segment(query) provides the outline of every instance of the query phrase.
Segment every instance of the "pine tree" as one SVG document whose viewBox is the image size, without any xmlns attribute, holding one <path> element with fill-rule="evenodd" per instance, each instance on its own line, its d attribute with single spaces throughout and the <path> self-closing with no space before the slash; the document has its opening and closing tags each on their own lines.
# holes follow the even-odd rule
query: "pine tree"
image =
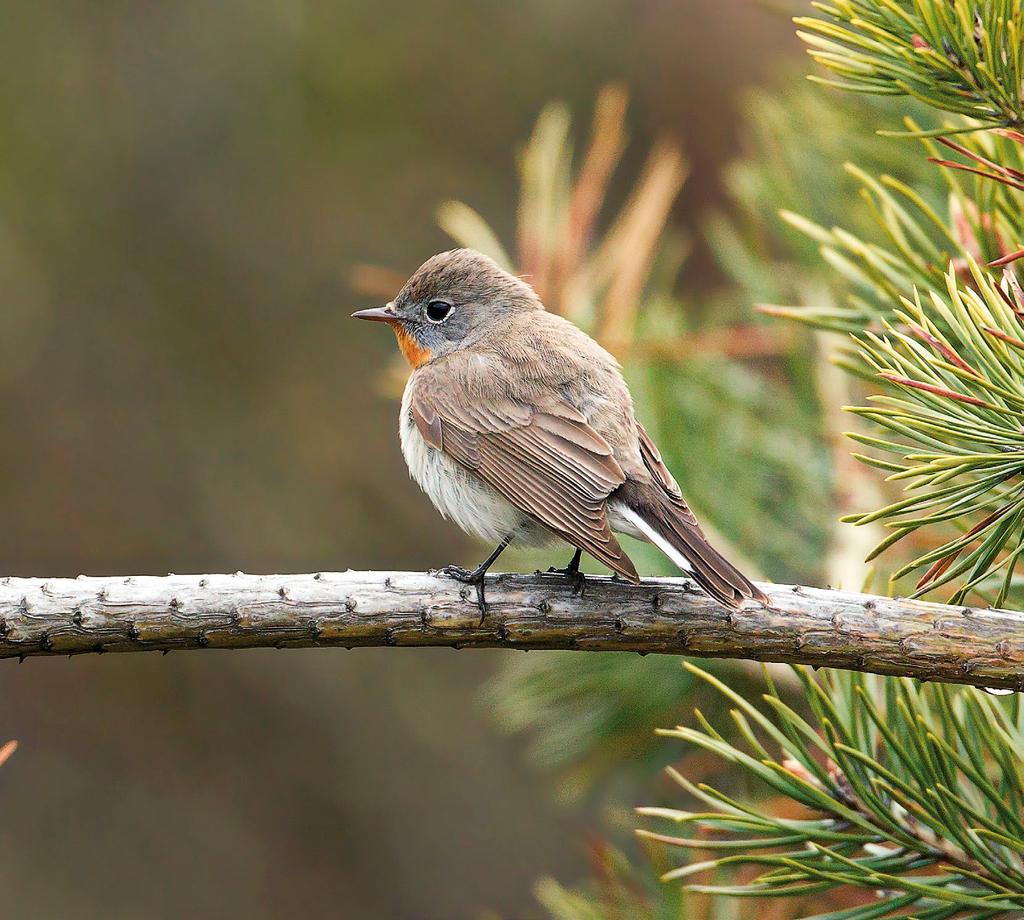
<svg viewBox="0 0 1024 920">
<path fill-rule="evenodd" d="M 704 228 L 728 284 L 700 307 L 677 296 L 690 242 L 671 232 L 667 214 L 687 172 L 683 155 L 669 143 L 656 146 L 621 213 L 605 215 L 605 196 L 625 144 L 625 94 L 613 87 L 600 96 L 585 153 L 574 158 L 569 113 L 557 103 L 545 110 L 520 160 L 522 194 L 516 247 L 504 247 L 483 218 L 464 203 L 445 204 L 440 223 L 455 238 L 530 276 L 547 303 L 591 331 L 621 359 L 645 417 L 697 510 L 749 556 L 749 564 L 779 578 L 873 583 L 875 588 L 961 603 L 1024 605 L 1018 565 L 1024 552 L 1024 293 L 1016 271 L 1024 258 L 1024 4 L 1019 0 L 825 0 L 795 23 L 818 69 L 803 86 L 792 72 L 745 102 L 747 151 L 723 173 L 733 204 Z M 1024 916 L 1024 712 L 1016 695 L 1003 699 L 973 689 L 839 672 L 757 670 L 721 662 L 704 669 L 672 659 L 570 654 L 529 657 L 507 670 L 490 696 L 504 725 L 532 732 L 538 762 L 557 768 L 574 794 L 592 794 L 599 778 L 610 802 L 649 800 L 652 770 L 675 756 L 669 805 L 640 808 L 645 855 L 635 869 L 616 848 L 595 850 L 596 878 L 588 890 L 570 891 L 547 879 L 537 895 L 551 916 L 565 920 L 630 917 L 809 916 L 832 920 Z M 660 560 L 637 548 L 649 572 Z M 701 439 L 675 437 L 679 430 L 705 433 Z M 755 320 L 738 306 L 760 304 Z"/>
</svg>

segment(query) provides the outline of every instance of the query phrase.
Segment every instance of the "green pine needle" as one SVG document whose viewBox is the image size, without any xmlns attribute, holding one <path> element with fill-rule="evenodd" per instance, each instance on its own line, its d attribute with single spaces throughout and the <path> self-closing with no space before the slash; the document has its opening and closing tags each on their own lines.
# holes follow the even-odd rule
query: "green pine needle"
<svg viewBox="0 0 1024 920">
<path fill-rule="evenodd" d="M 959 916 L 973 918 L 1019 915 L 1024 909 L 1024 824 L 1019 806 L 1024 798 L 1024 745 L 1019 700 L 998 701 L 973 688 L 919 684 L 907 679 L 884 679 L 855 672 L 797 670 L 812 716 L 802 717 L 770 688 L 761 707 L 753 704 L 718 679 L 688 663 L 683 665 L 737 707 L 745 725 L 738 742 L 726 741 L 712 729 L 679 728 L 661 733 L 708 752 L 804 808 L 805 815 L 795 819 L 750 810 L 706 785 L 696 786 L 673 769 L 668 774 L 688 793 L 710 807 L 701 813 L 662 807 L 637 809 L 646 818 L 695 828 L 685 836 L 640 829 L 640 837 L 707 857 L 665 872 L 663 881 L 684 882 L 686 890 L 739 897 L 782 897 L 847 888 L 867 889 L 875 895 L 870 903 L 818 916 L 840 920 L 888 916 Z M 760 866 L 761 874 L 734 874 L 739 867 Z"/>
</svg>

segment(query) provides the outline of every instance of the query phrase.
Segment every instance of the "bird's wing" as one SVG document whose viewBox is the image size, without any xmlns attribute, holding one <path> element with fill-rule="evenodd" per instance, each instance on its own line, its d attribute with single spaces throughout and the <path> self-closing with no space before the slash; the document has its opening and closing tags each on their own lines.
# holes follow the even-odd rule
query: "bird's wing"
<svg viewBox="0 0 1024 920">
<path fill-rule="evenodd" d="M 704 537 L 703 531 L 697 519 L 683 497 L 679 486 L 663 461 L 658 449 L 642 425 L 637 421 L 637 427 L 641 456 L 646 467 L 658 486 L 664 491 L 685 522 L 691 526 L 700 537 Z"/>
<path fill-rule="evenodd" d="M 520 510 L 541 522 L 570 544 L 579 547 L 622 576 L 634 582 L 639 580 L 634 566 L 610 530 L 606 510 L 606 498 L 626 479 L 607 442 L 588 424 L 584 416 L 572 406 L 551 396 L 527 402 L 504 397 L 468 401 L 452 399 L 446 388 L 426 379 L 412 389 L 409 407 L 414 422 L 426 442 L 478 476 Z"/>
<path fill-rule="evenodd" d="M 678 485 L 663 462 L 657 449 L 644 429 L 637 423 L 641 457 L 654 482 L 646 483 L 631 480 L 622 491 L 622 499 L 642 530 L 674 561 L 689 572 L 705 591 L 729 606 L 740 607 L 748 597 L 767 604 L 765 594 L 709 543 L 695 516 L 683 497 Z"/>
</svg>

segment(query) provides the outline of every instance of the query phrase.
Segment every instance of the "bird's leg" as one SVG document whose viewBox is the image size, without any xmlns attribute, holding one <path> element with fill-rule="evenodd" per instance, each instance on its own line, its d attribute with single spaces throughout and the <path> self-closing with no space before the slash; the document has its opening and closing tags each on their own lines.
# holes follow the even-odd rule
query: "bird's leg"
<svg viewBox="0 0 1024 920">
<path fill-rule="evenodd" d="M 512 540 L 512 534 L 505 536 L 492 553 L 479 565 L 474 570 L 469 570 L 457 565 L 449 565 L 440 569 L 439 573 L 466 584 L 473 584 L 476 588 L 477 601 L 481 616 L 480 623 L 482 624 L 486 615 L 486 603 L 484 587 L 484 579 L 487 571 Z"/>
<path fill-rule="evenodd" d="M 584 575 L 580 570 L 580 565 L 582 554 L 582 550 L 577 548 L 570 562 L 563 568 L 558 568 L 553 566 L 548 569 L 548 574 L 555 574 L 564 575 L 573 586 L 573 594 L 582 596 L 584 592 L 586 580 Z"/>
</svg>

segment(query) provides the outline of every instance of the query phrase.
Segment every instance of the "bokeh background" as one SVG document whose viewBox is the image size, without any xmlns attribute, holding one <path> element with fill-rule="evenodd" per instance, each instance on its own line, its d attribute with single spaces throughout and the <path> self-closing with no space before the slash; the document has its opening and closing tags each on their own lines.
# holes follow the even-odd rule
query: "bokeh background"
<svg viewBox="0 0 1024 920">
<path fill-rule="evenodd" d="M 281 0 L 157 3 L 0 0 L 0 418 L 2 424 L 0 572 L 21 575 L 414 568 L 475 561 L 481 550 L 437 517 L 406 476 L 396 440 L 396 406 L 384 379 L 395 345 L 380 329 L 349 321 L 351 310 L 374 303 L 351 281 L 358 266 L 372 263 L 404 274 L 450 242 L 434 221 L 437 204 L 452 197 L 468 201 L 507 239 L 513 236 L 517 195 L 516 156 L 546 102 L 562 98 L 584 126 L 599 87 L 614 79 L 631 95 L 623 175 L 635 172 L 655 138 L 671 137 L 685 149 L 691 171 L 670 222 L 696 239 L 685 278 L 691 296 L 722 281 L 697 229 L 724 200 L 721 175 L 743 146 L 749 123 L 741 95 L 798 54 L 789 21 L 748 0 L 528 0 L 520 3 Z M 389 650 L 218 652 L 6 662 L 0 666 L 0 736 L 19 739 L 20 751 L 0 770 L 0 882 L 6 917 L 247 917 L 462 918 L 535 916 L 533 882 L 547 873 L 569 882 L 587 872 L 586 838 L 595 831 L 597 803 L 561 801 L 552 779 L 527 762 L 524 737 L 501 732 L 483 685 L 504 665 L 501 653 Z M 622 201 L 630 185 L 617 177 L 609 198 Z"/>
</svg>

